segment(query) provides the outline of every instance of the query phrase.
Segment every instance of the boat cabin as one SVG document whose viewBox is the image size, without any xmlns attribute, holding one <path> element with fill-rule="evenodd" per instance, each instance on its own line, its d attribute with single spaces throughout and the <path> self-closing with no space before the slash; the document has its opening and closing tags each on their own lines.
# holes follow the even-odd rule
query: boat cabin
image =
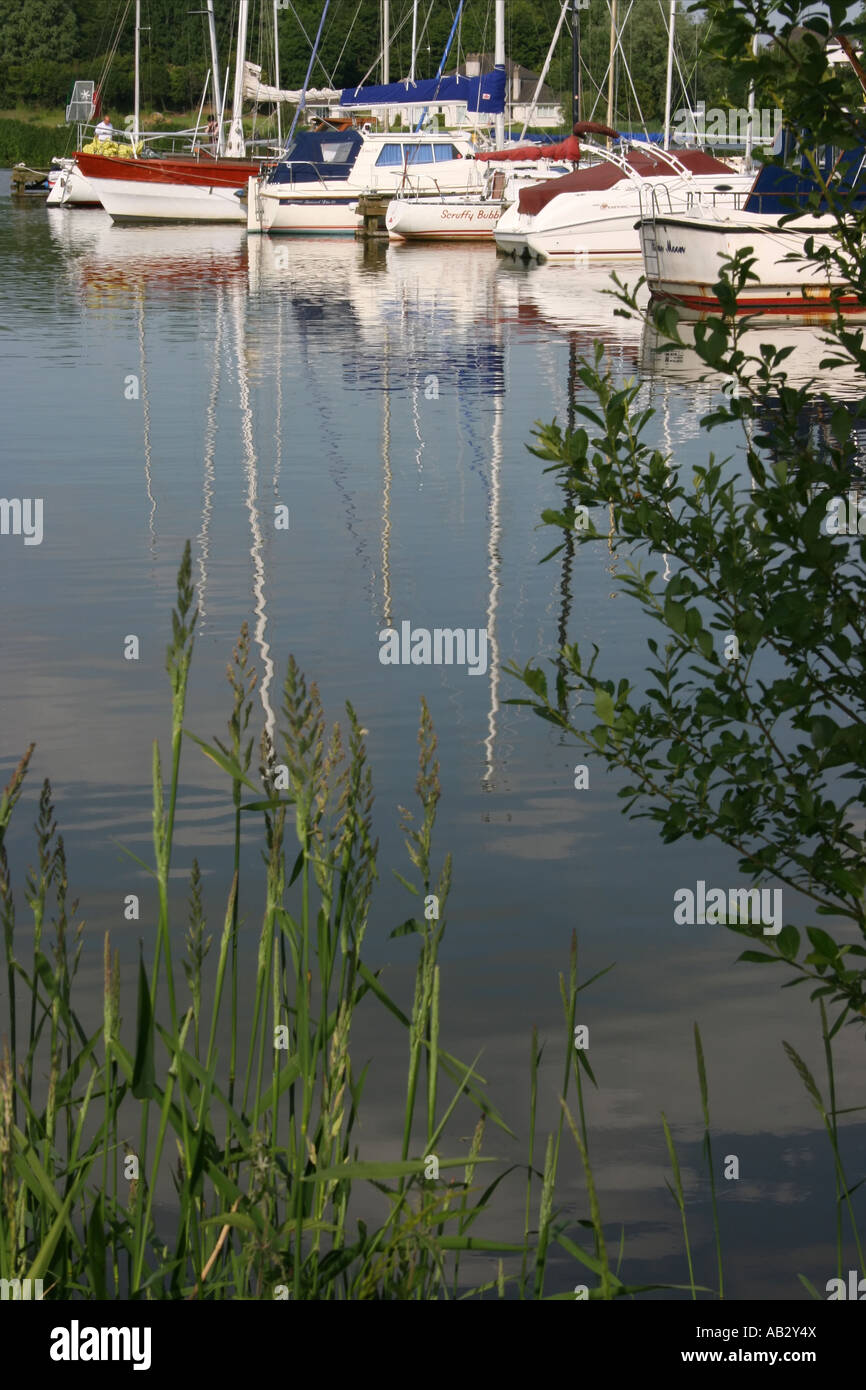
<svg viewBox="0 0 866 1390">
<path fill-rule="evenodd" d="M 474 148 L 469 137 L 460 133 L 402 132 L 375 132 L 353 129 L 339 131 L 325 128 L 297 133 L 268 178 L 274 184 L 291 184 L 345 181 L 354 186 L 367 189 L 383 185 L 392 186 L 395 176 L 424 172 L 435 178 L 435 166 L 455 163 L 474 154 Z"/>
</svg>

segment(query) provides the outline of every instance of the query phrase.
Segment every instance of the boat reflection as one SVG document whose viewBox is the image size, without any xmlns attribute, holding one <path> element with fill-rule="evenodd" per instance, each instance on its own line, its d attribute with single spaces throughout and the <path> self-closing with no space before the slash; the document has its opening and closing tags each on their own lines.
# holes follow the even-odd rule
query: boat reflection
<svg viewBox="0 0 866 1390">
<path fill-rule="evenodd" d="M 234 227 L 183 226 L 179 227 L 126 227 L 114 225 L 107 214 L 96 212 L 85 217 L 70 216 L 64 209 L 46 209 L 50 235 L 86 303 L 95 305 L 101 300 L 117 302 L 140 287 L 165 296 L 203 291 L 244 278 L 247 269 L 243 232 Z"/>
<path fill-rule="evenodd" d="M 862 395 L 862 384 L 854 367 L 821 367 L 822 360 L 838 353 L 838 347 L 828 343 L 826 324 L 819 328 L 800 319 L 784 317 L 743 330 L 740 336 L 740 348 L 749 358 L 760 359 L 761 344 L 769 343 L 776 349 L 791 349 L 780 369 L 787 375 L 789 385 L 796 388 L 811 385 L 818 391 L 831 391 L 834 397 L 852 399 Z M 693 347 L 696 320 L 680 320 L 679 332 L 685 343 L 684 347 L 668 346 L 656 327 L 644 324 L 641 341 L 640 370 L 647 378 L 659 378 L 692 394 L 698 387 L 699 398 L 707 401 L 724 386 L 725 376 L 707 367 Z"/>
</svg>

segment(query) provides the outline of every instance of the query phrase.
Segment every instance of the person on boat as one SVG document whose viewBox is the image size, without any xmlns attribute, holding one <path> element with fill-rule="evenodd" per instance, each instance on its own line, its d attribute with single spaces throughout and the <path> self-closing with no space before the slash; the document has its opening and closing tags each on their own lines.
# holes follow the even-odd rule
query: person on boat
<svg viewBox="0 0 866 1390">
<path fill-rule="evenodd" d="M 208 140 L 212 142 L 210 147 L 211 153 L 216 153 L 216 143 L 218 132 L 218 124 L 215 115 L 212 113 L 207 123 L 206 132 Z"/>
<path fill-rule="evenodd" d="M 95 126 L 95 138 L 98 142 L 103 143 L 113 139 L 114 133 L 110 120 L 109 112 L 104 112 L 101 121 Z"/>
</svg>

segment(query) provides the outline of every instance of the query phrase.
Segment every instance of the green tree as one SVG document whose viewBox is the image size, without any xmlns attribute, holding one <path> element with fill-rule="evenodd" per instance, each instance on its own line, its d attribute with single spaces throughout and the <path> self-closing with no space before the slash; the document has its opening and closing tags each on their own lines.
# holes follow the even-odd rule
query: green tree
<svg viewBox="0 0 866 1390">
<path fill-rule="evenodd" d="M 73 58 L 77 37 L 77 22 L 74 12 L 61 0 L 0 0 L 0 62 L 46 60 L 61 61 Z"/>
</svg>

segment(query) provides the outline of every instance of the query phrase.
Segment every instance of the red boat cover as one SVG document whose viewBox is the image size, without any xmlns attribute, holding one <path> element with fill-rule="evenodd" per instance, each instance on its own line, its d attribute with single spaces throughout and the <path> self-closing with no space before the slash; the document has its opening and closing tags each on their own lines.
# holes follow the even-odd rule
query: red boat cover
<svg viewBox="0 0 866 1390">
<path fill-rule="evenodd" d="M 475 157 L 477 161 L 511 161 L 553 159 L 563 159 L 578 162 L 581 156 L 581 147 L 579 141 L 573 134 L 558 143 L 546 145 L 534 144 L 501 150 L 477 153 Z"/>
<path fill-rule="evenodd" d="M 536 215 L 554 198 L 562 193 L 606 190 L 627 176 L 617 165 L 601 162 L 596 165 L 525 188 L 519 194 L 518 211 L 522 214 Z M 735 172 L 723 162 L 698 150 L 677 151 L 676 156 L 685 167 L 695 174 L 710 174 L 729 175 Z M 671 165 L 657 155 L 632 151 L 628 156 L 628 164 L 641 177 L 651 179 L 676 174 Z"/>
<path fill-rule="evenodd" d="M 573 134 L 578 137 L 588 134 L 593 134 L 613 138 L 619 138 L 617 131 L 602 123 L 591 121 L 577 121 L 573 127 Z"/>
</svg>

